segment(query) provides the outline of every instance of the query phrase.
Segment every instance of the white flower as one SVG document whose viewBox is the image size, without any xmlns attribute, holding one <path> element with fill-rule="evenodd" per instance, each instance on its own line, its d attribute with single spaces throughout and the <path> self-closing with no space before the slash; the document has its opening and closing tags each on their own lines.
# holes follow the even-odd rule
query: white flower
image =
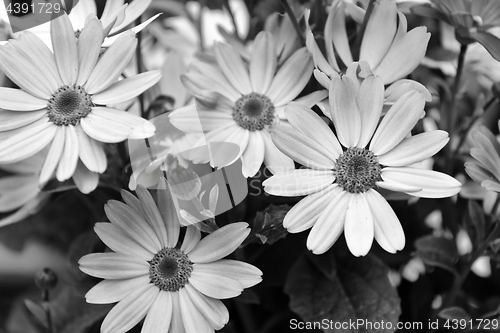
<svg viewBox="0 0 500 333">
<path fill-rule="evenodd" d="M 338 76 L 342 67 L 347 67 L 355 61 L 366 62 L 374 75 L 380 76 L 384 84 L 389 84 L 408 75 L 416 68 L 424 56 L 430 36 L 425 27 L 417 27 L 407 33 L 407 21 L 405 15 L 397 11 L 396 2 L 391 0 L 381 0 L 376 2 L 364 33 L 359 54 L 359 59 L 355 59 L 351 51 L 347 34 L 345 22 L 346 3 L 342 0 L 333 0 L 324 31 L 326 59 L 317 44 L 311 31 L 307 33 L 307 48 L 313 55 L 316 68 L 315 77 L 324 85 L 328 82 L 327 78 Z M 358 18 L 358 22 L 364 16 L 364 9 L 348 3 L 347 8 L 354 19 Z M 343 66 L 337 62 L 337 57 L 343 62 Z"/>
<path fill-rule="evenodd" d="M 249 66 L 243 60 L 237 50 L 227 44 L 217 44 L 215 50 L 216 66 L 203 61 L 193 62 L 191 71 L 184 76 L 184 82 L 197 101 L 196 107 L 190 106 L 176 110 L 169 115 L 173 125 L 186 132 L 200 132 L 200 123 L 207 142 L 227 142 L 235 144 L 239 147 L 239 153 L 233 158 L 228 158 L 229 165 L 241 156 L 243 163 L 242 173 L 247 178 L 256 174 L 263 162 L 273 172 L 293 168 L 293 161 L 278 150 L 272 142 L 269 130 L 278 120 L 284 120 L 284 107 L 296 98 L 306 85 L 311 75 L 313 63 L 304 47 L 298 50 L 278 69 L 273 35 L 267 32 L 261 32 L 256 37 Z M 326 97 L 326 91 L 319 91 L 299 99 L 307 105 L 312 106 Z M 195 163 L 208 162 L 208 158 L 200 157 Z M 220 149 L 211 155 L 228 155 Z"/>
<path fill-rule="evenodd" d="M 129 139 L 140 139 L 153 136 L 155 127 L 146 120 L 123 111 L 106 107 L 106 105 L 122 102 L 140 94 L 156 83 L 161 78 L 158 71 L 144 73 L 116 82 L 133 55 L 137 40 L 132 32 L 125 33 L 100 57 L 103 29 L 100 21 L 94 18 L 88 21 L 78 40 L 75 36 L 67 15 L 62 15 L 51 22 L 54 53 L 37 37 L 29 32 L 23 33 L 18 39 L 0 47 L 0 69 L 22 89 L 0 88 L 0 114 L 0 163 L 5 164 L 18 162 L 35 154 L 50 145 L 50 149 L 40 174 L 40 185 L 44 184 L 55 174 L 59 182 L 72 178 L 81 191 L 87 193 L 95 189 L 98 183 L 98 175 L 107 169 L 107 161 L 101 143 L 115 143 Z"/>
<path fill-rule="evenodd" d="M 329 128 L 312 110 L 297 104 L 290 105 L 285 112 L 290 125 L 278 125 L 273 132 L 273 140 L 278 148 L 308 169 L 299 169 L 278 174 L 264 181 L 265 191 L 273 195 L 290 196 L 306 196 L 287 213 L 283 225 L 289 232 L 296 233 L 312 227 L 307 242 L 308 248 L 316 254 L 324 253 L 331 247 L 344 230 L 349 250 L 356 256 L 368 254 L 374 237 L 382 248 L 392 253 L 402 249 L 405 243 L 404 232 L 396 215 L 388 203 L 375 189 L 379 187 L 420 197 L 437 198 L 452 196 L 460 191 L 460 183 L 448 175 L 433 171 L 407 167 L 412 164 L 428 158 L 436 153 L 449 141 L 448 134 L 443 131 L 433 131 L 407 137 L 411 130 L 422 115 L 425 102 L 422 94 L 417 91 L 411 91 L 403 95 L 389 110 L 379 124 L 383 103 L 384 88 L 381 78 L 372 75 L 360 83 L 347 75 L 334 77 L 330 86 L 330 112 L 326 114 L 334 123 L 337 137 Z"/>
<path fill-rule="evenodd" d="M 110 201 L 104 208 L 111 223 L 96 223 L 95 231 L 106 245 L 115 252 L 90 254 L 80 259 L 80 269 L 87 274 L 105 279 L 90 290 L 86 295 L 87 302 L 100 304 L 119 302 L 105 318 L 101 327 L 102 333 L 122 333 L 129 330 L 145 317 L 141 333 L 213 332 L 222 328 L 229 321 L 229 312 L 220 300 L 238 296 L 243 290 L 260 282 L 262 273 L 259 269 L 247 263 L 223 258 L 233 252 L 249 234 L 248 224 L 243 222 L 229 224 L 202 239 L 199 230 L 192 226 L 187 228 L 183 241 L 179 244 L 180 223 L 166 181 L 162 181 L 158 196 L 159 208 L 147 189 L 139 186 L 137 190 L 138 198 L 123 190 L 122 195 L 126 204 L 116 201 Z"/>
</svg>

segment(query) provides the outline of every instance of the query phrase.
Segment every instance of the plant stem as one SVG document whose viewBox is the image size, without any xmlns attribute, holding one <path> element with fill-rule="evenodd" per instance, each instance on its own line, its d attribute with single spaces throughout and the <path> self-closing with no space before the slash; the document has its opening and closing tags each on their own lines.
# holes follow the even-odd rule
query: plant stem
<svg viewBox="0 0 500 333">
<path fill-rule="evenodd" d="M 204 51 L 204 44 L 203 25 L 203 11 L 206 4 L 206 0 L 199 0 L 200 6 L 200 10 L 199 14 L 198 19 L 196 22 L 196 27 L 198 31 L 199 37 L 199 47 L 202 52 Z"/>
<path fill-rule="evenodd" d="M 353 57 L 355 60 L 359 60 L 361 45 L 368 21 L 373 11 L 375 3 L 375 0 L 370 0 L 361 26 L 357 34 L 357 35 L 353 49 Z"/>
<path fill-rule="evenodd" d="M 142 61 L 142 52 L 141 48 L 142 40 L 142 32 L 139 32 L 135 35 L 137 35 L 138 42 L 136 50 L 136 58 L 137 70 L 137 74 L 141 73 L 143 68 Z M 141 116 L 147 119 L 146 110 L 145 110 L 143 93 L 138 96 L 139 101 Z M 140 25 L 142 20 L 141 21 L 142 16 L 141 16 L 136 19 L 136 25 Z"/>
<path fill-rule="evenodd" d="M 46 316 L 47 329 L 47 333 L 54 333 L 53 327 L 52 324 L 50 307 L 49 300 L 49 291 L 47 290 L 43 290 L 42 293 L 42 297 L 43 301 L 42 302 L 42 306 L 45 312 Z"/>
<path fill-rule="evenodd" d="M 463 72 L 465 55 L 467 50 L 467 45 L 462 44 L 458 58 L 457 72 L 453 86 L 451 94 L 452 98 L 448 112 L 448 120 L 447 129 L 449 134 L 450 140 L 453 140 L 455 129 L 457 114 L 457 110 L 456 110 L 458 99 L 458 90 Z M 448 161 L 447 165 L 451 167 L 452 163 L 451 159 L 453 155 L 452 145 L 448 145 L 449 149 L 448 157 Z"/>
<path fill-rule="evenodd" d="M 287 0 L 280 0 L 281 3 L 285 11 L 288 15 L 297 34 L 299 38 L 301 45 L 304 46 L 306 45 L 303 33 L 301 29 L 297 19 L 294 13 Z"/>
<path fill-rule="evenodd" d="M 484 242 L 474 253 L 461 272 L 459 277 L 455 279 L 451 289 L 449 293 L 443 302 L 441 309 L 451 306 L 458 295 L 462 286 L 469 274 L 473 264 L 481 255 L 483 255 L 491 240 L 494 236 L 498 228 L 498 223 L 494 223 L 491 231 L 487 237 Z M 495 210 L 498 206 L 499 200 L 497 200 L 494 206 Z"/>
</svg>

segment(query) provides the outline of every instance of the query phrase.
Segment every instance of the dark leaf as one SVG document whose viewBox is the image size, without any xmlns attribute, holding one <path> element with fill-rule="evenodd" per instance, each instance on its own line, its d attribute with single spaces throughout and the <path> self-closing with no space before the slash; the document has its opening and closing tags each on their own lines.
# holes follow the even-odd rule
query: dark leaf
<svg viewBox="0 0 500 333">
<path fill-rule="evenodd" d="M 458 259 L 458 252 L 455 243 L 451 240 L 444 237 L 438 237 L 430 235 L 418 239 L 415 243 L 417 254 L 427 265 L 440 267 L 455 273 L 456 271 L 454 266 Z"/>
<path fill-rule="evenodd" d="M 29 299 L 24 299 L 24 303 L 29 312 L 35 317 L 39 324 L 40 324 L 44 327 L 47 327 L 46 313 L 42 306 Z"/>
<path fill-rule="evenodd" d="M 467 232 L 469 235 L 473 235 L 475 241 L 474 244 L 479 244 L 484 239 L 486 222 L 485 219 L 484 212 L 481 206 L 477 202 L 473 200 L 469 200 L 468 205 L 468 219 L 466 219 L 467 223 Z"/>
<path fill-rule="evenodd" d="M 322 322 L 322 321 L 347 323 L 363 319 L 365 324 L 341 328 L 330 325 L 323 332 L 394 332 L 400 313 L 400 301 L 395 289 L 390 283 L 387 275 L 388 269 L 380 260 L 371 254 L 362 258 L 356 258 L 348 253 L 340 255 L 330 251 L 321 256 L 303 256 L 299 259 L 291 270 L 285 286 L 285 291 L 290 297 L 290 309 L 300 315 L 305 322 Z M 381 323 L 382 319 L 387 325 L 382 328 L 369 327 L 366 323 Z"/>
<path fill-rule="evenodd" d="M 245 242 L 245 245 L 251 243 L 267 244 L 272 245 L 280 239 L 285 238 L 288 233 L 283 226 L 283 220 L 288 211 L 290 210 L 291 206 L 287 205 L 274 205 L 270 204 L 265 210 L 256 213 L 252 228 L 252 233 Z"/>
</svg>

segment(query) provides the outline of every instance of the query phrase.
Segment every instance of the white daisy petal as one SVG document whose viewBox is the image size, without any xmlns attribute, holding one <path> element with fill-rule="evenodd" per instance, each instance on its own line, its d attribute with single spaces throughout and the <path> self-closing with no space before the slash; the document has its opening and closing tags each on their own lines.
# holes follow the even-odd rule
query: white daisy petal
<svg viewBox="0 0 500 333">
<path fill-rule="evenodd" d="M 139 95 L 157 83 L 161 77 L 161 71 L 155 70 L 138 74 L 132 77 L 121 80 L 112 84 L 104 90 L 92 96 L 92 102 L 103 105 L 115 104 L 127 101 Z"/>
<path fill-rule="evenodd" d="M 101 21 L 97 20 L 97 18 L 94 18 L 87 22 L 78 39 L 77 43 L 78 51 L 78 60 L 79 64 L 78 75 L 76 82 L 77 85 L 83 86 L 87 81 L 98 60 L 101 49 L 101 45 L 104 37 Z"/>
<path fill-rule="evenodd" d="M 242 156 L 243 168 L 243 176 L 247 178 L 252 177 L 258 172 L 262 164 L 264 159 L 265 147 L 263 139 L 261 133 L 259 133 L 263 131 L 249 131 L 249 141 L 247 146 Z"/>
<path fill-rule="evenodd" d="M 90 113 L 86 117 L 81 119 L 81 125 L 86 134 L 98 141 L 108 143 L 114 143 L 123 141 L 127 139 L 134 139 L 147 138 L 153 136 L 155 132 L 155 128 L 153 124 L 144 119 L 124 111 L 101 107 L 94 107 Z"/>
<path fill-rule="evenodd" d="M 336 180 L 333 171 L 323 171 L 307 169 L 297 169 L 299 170 L 294 170 L 277 174 L 268 179 L 263 182 L 264 189 L 268 194 L 283 196 L 295 196 L 308 195 L 322 190 L 330 186 Z"/>
<path fill-rule="evenodd" d="M 79 142 L 74 126 L 65 126 L 65 141 L 64 147 L 58 166 L 56 173 L 56 178 L 61 182 L 71 178 L 74 173 L 77 166 L 79 155 Z"/>
<path fill-rule="evenodd" d="M 10 88 L 0 87 L 0 108 L 8 110 L 19 111 L 27 111 L 38 110 L 43 109 L 47 107 L 47 101 L 36 97 L 31 95 L 20 89 L 16 89 Z"/>
<path fill-rule="evenodd" d="M 168 332 L 170 326 L 173 313 L 173 305 L 172 296 L 170 292 L 160 291 L 157 296 L 150 308 L 146 317 L 141 333 Z"/>
<path fill-rule="evenodd" d="M 377 157 L 379 163 L 388 166 L 404 166 L 419 162 L 434 155 L 438 152 L 448 143 L 449 139 L 448 132 L 437 130 L 435 131 L 427 132 L 419 134 L 406 138 L 394 148 L 386 153 Z"/>
<path fill-rule="evenodd" d="M 369 149 L 376 155 L 381 155 L 389 151 L 403 140 L 421 117 L 424 108 L 425 102 L 424 96 L 419 91 L 410 91 L 402 96 L 389 110 L 381 122 L 371 141 Z"/>
<path fill-rule="evenodd" d="M 92 94 L 98 93 L 109 87 L 112 83 L 116 82 L 119 77 L 129 62 L 133 55 L 137 45 L 137 39 L 132 31 L 127 31 L 120 36 L 106 51 L 100 58 L 89 77 L 85 86 L 87 93 Z"/>
<path fill-rule="evenodd" d="M 346 213 L 349 208 L 350 197 L 348 193 L 339 189 L 338 191 L 333 192 L 329 195 L 330 201 L 326 207 L 318 217 L 316 222 L 312 228 L 307 240 L 307 247 L 315 254 L 322 254 L 329 250 L 333 245 L 341 234 L 344 228 L 344 221 Z"/>
<path fill-rule="evenodd" d="M 15 134 L 0 142 L 0 163 L 14 163 L 27 158 L 37 153 L 49 144 L 56 134 L 57 128 L 53 123 L 47 121 L 47 120 L 39 123 L 25 130 L 23 130 Z"/>
<path fill-rule="evenodd" d="M 155 232 L 159 239 L 162 246 L 165 247 L 168 245 L 168 241 L 167 230 L 161 214 L 152 196 L 148 190 L 142 186 L 138 186 L 136 190 L 137 195 L 141 202 L 142 210 L 151 226 Z"/>
<path fill-rule="evenodd" d="M 374 235 L 374 225 L 371 211 L 367 202 L 366 193 L 361 193 L 359 194 L 348 194 L 350 199 L 345 217 L 344 231 L 348 248 L 353 255 L 358 257 L 366 255 L 372 246 Z"/>
<path fill-rule="evenodd" d="M 380 187 L 391 191 L 402 192 L 417 192 L 423 189 L 422 188 L 422 187 L 406 185 L 407 184 L 402 184 L 389 181 L 378 181 L 377 180 L 376 185 Z"/>
<path fill-rule="evenodd" d="M 220 70 L 212 65 L 201 61 L 196 61 L 191 64 L 191 71 L 181 76 L 182 81 L 186 87 L 194 88 L 195 91 L 202 90 L 211 90 L 217 92 L 232 101 L 238 100 L 243 95 L 236 90 Z"/>
<path fill-rule="evenodd" d="M 95 190 L 99 183 L 99 174 L 91 171 L 79 160 L 78 161 L 76 168 L 72 178 L 79 191 L 85 194 L 87 194 Z"/>
<path fill-rule="evenodd" d="M 329 92 L 329 98 L 331 113 L 331 118 L 337 131 L 337 136 L 341 144 L 348 148 L 354 147 L 358 144 L 361 132 L 361 115 L 356 101 L 357 91 L 356 82 L 345 74 L 342 78 L 338 77 L 334 77 L 331 82 Z"/>
<path fill-rule="evenodd" d="M 78 53 L 77 42 L 72 25 L 67 15 L 63 14 L 57 18 L 52 20 L 50 25 L 51 33 L 51 38 L 54 51 L 54 55 L 59 73 L 62 80 L 65 85 L 71 85 L 75 83 L 78 75 Z"/>
<path fill-rule="evenodd" d="M 46 110 L 35 111 L 27 112 L 21 112 L 2 110 L 0 108 L 0 131 L 7 131 L 15 129 L 31 124 L 40 119 L 46 115 Z"/>
<path fill-rule="evenodd" d="M 180 230 L 180 225 L 179 221 L 178 210 L 174 202 L 174 198 L 171 191 L 168 183 L 165 178 L 162 177 L 158 183 L 157 194 L 157 200 L 159 209 L 162 217 L 165 222 L 166 226 L 167 238 L 167 247 L 175 247 L 178 241 Z"/>
<path fill-rule="evenodd" d="M 262 271 L 256 267 L 247 263 L 241 261 L 225 259 L 214 262 L 203 264 L 194 264 L 193 269 L 199 272 L 207 273 L 213 275 L 225 276 L 231 278 L 240 282 L 243 287 L 246 288 L 252 287 L 262 281 Z"/>
<path fill-rule="evenodd" d="M 7 45 L 0 47 L 0 70 L 14 82 L 18 86 L 30 94 L 41 99 L 48 100 L 53 92 L 50 90 L 50 86 L 45 78 L 35 66 L 35 65 L 30 62 L 16 49 L 11 45 L 9 45 L 12 41 Z M 25 45 L 20 44 L 15 44 L 21 48 Z M 20 60 L 26 60 L 24 61 L 18 61 Z"/>
<path fill-rule="evenodd" d="M 101 326 L 101 332 L 112 333 L 120 333 L 127 332 L 142 320 L 146 315 L 158 294 L 160 292 L 159 289 L 151 284 L 148 284 L 143 287 L 137 289 L 119 302 L 118 304 L 113 307 L 104 320 Z"/>
<path fill-rule="evenodd" d="M 384 86 L 380 77 L 374 76 L 369 76 L 361 83 L 357 100 L 360 112 L 362 125 L 362 129 L 357 147 L 364 148 L 370 140 L 380 119 L 381 114 L 384 102 Z"/>
<path fill-rule="evenodd" d="M 193 303 L 204 317 L 209 322 L 213 329 L 218 330 L 222 329 L 229 321 L 229 313 L 225 305 L 218 299 L 211 298 L 206 296 L 202 294 L 192 286 L 190 284 L 186 284 L 184 288 Z"/>
<path fill-rule="evenodd" d="M 179 294 L 177 293 L 171 293 L 173 307 L 173 311 L 171 321 L 170 330 L 168 331 L 173 332 L 186 333 L 183 323 L 181 310 L 180 309 L 179 298 Z"/>
<path fill-rule="evenodd" d="M 150 225 L 145 221 L 144 217 L 140 215 L 131 208 L 123 203 L 115 200 L 110 200 L 104 207 L 107 216 L 112 223 L 120 228 L 139 244 L 144 247 L 150 252 L 155 253 L 162 249 L 162 247 L 157 235 L 154 232 Z"/>
<path fill-rule="evenodd" d="M 283 227 L 287 229 L 288 232 L 293 233 L 301 232 L 310 228 L 314 225 L 319 217 L 334 197 L 341 191 L 337 184 L 333 184 L 323 190 L 307 196 L 301 200 L 290 209 L 283 220 Z"/>
<path fill-rule="evenodd" d="M 307 136 L 312 138 L 324 148 L 323 153 L 327 152 L 327 157 L 333 161 L 337 159 L 342 152 L 342 149 L 337 139 L 326 123 L 315 113 L 310 108 L 294 102 L 285 107 L 285 112 L 286 118 L 294 128 L 299 130 Z"/>
<path fill-rule="evenodd" d="M 89 170 L 98 173 L 102 173 L 106 170 L 107 166 L 107 159 L 104 150 L 99 142 L 89 137 L 82 129 L 80 125 L 77 125 L 75 129 L 78 136 L 79 148 L 79 155 L 81 160 Z"/>
<path fill-rule="evenodd" d="M 47 83 L 45 87 L 41 88 L 53 92 L 63 85 L 63 82 L 59 74 L 54 57 L 54 55 L 44 42 L 34 34 L 26 30 L 17 40 L 22 42 L 18 45 L 17 49 L 24 57 L 28 62 L 36 68 L 37 72 L 32 72 L 32 76 L 38 75 L 38 70 Z M 35 82 L 38 79 L 32 78 Z M 23 60 L 22 64 L 26 64 Z M 21 59 L 17 59 L 16 60 L 21 61 Z"/>
<path fill-rule="evenodd" d="M 149 276 L 144 275 L 139 277 L 121 280 L 105 280 L 100 282 L 87 292 L 85 298 L 88 303 L 97 304 L 105 304 L 118 302 L 120 301 L 135 290 L 147 285 L 150 281 Z"/>
<path fill-rule="evenodd" d="M 84 256 L 79 261 L 80 270 L 89 275 L 105 279 L 124 279 L 133 278 L 145 275 L 148 275 L 150 265 L 144 260 L 137 258 L 134 256 L 118 253 L 93 253 Z"/>
<path fill-rule="evenodd" d="M 231 45 L 220 43 L 214 47 L 214 53 L 220 68 L 231 84 L 243 95 L 252 93 L 252 88 L 249 76 L 248 71 L 239 54 Z"/>
<path fill-rule="evenodd" d="M 39 180 L 39 184 L 45 184 L 50 180 L 54 173 L 62 155 L 65 144 L 65 138 L 66 132 L 64 127 L 59 127 L 58 125 L 57 130 L 46 158 L 42 168 Z"/>
<path fill-rule="evenodd" d="M 240 295 L 244 288 L 238 281 L 233 279 L 226 276 L 222 276 L 205 273 L 206 272 L 201 273 L 193 270 L 190 277 L 189 282 L 195 288 L 203 294 L 210 297 L 218 299 L 226 299 L 236 297 Z"/>
<path fill-rule="evenodd" d="M 335 164 L 335 148 L 326 148 L 321 144 L 322 138 L 314 136 L 313 137 L 309 137 L 305 134 L 296 130 L 289 125 L 282 124 L 275 127 L 271 134 L 272 139 L 277 148 L 294 160 L 305 166 L 319 170 L 332 170 Z"/>
<path fill-rule="evenodd" d="M 116 226 L 111 223 L 100 222 L 95 224 L 94 230 L 99 237 L 103 242 L 108 247 L 115 252 L 120 253 L 127 254 L 131 256 L 136 256 L 141 259 L 147 261 L 151 260 L 154 255 L 151 251 L 145 248 L 139 243 L 135 240 L 126 234 L 123 230 Z"/>
<path fill-rule="evenodd" d="M 293 160 L 278 149 L 273 142 L 270 133 L 266 131 L 262 131 L 261 134 L 265 144 L 264 163 L 271 173 L 275 174 L 281 172 L 289 171 L 295 168 Z"/>
<path fill-rule="evenodd" d="M 186 290 L 183 288 L 178 291 L 179 297 L 179 303 L 185 330 L 186 330 L 186 333 L 212 333 L 213 329 L 208 321 L 198 309 L 191 299 L 189 295 Z"/>
<path fill-rule="evenodd" d="M 387 202 L 379 193 L 372 189 L 371 189 L 366 192 L 366 198 L 372 214 L 374 225 L 374 234 L 375 238 L 381 247 L 388 252 L 393 253 L 404 248 L 405 242 L 405 235 L 399 220 L 392 208 Z"/>
<path fill-rule="evenodd" d="M 272 81 L 277 65 L 277 60 L 275 46 L 275 42 L 272 34 L 264 31 L 257 35 L 254 41 L 250 64 L 250 77 L 253 91 L 262 94 L 266 93 Z"/>
<path fill-rule="evenodd" d="M 413 192 L 409 192 L 408 194 L 419 197 L 432 198 L 440 198 L 452 196 L 458 193 L 461 187 L 461 183 L 449 175 L 431 170 L 418 169 L 406 167 L 395 168 L 393 167 L 387 167 L 382 169 L 381 176 L 383 180 L 394 183 L 398 183 L 402 185 L 406 185 L 423 188 L 421 191 Z"/>
<path fill-rule="evenodd" d="M 293 100 L 304 88 L 311 76 L 314 65 L 311 56 L 304 47 L 296 51 L 280 68 L 276 74 L 266 95 L 266 96 L 270 98 L 275 107 L 283 106 Z"/>
<path fill-rule="evenodd" d="M 247 222 L 235 222 L 227 225 L 215 231 L 202 239 L 192 251 L 188 255 L 190 260 L 195 263 L 209 263 L 225 257 L 234 251 L 243 242 L 250 232 Z"/>
<path fill-rule="evenodd" d="M 183 242 L 181 248 L 181 249 L 184 253 L 188 254 L 194 249 L 201 239 L 201 233 L 199 229 L 195 226 L 187 226 L 186 231 Z"/>
</svg>

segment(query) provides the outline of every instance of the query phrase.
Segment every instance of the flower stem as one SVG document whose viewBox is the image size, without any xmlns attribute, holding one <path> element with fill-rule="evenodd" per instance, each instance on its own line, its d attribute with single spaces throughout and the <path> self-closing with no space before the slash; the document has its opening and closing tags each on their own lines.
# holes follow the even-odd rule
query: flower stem
<svg viewBox="0 0 500 333">
<path fill-rule="evenodd" d="M 205 7 L 206 3 L 206 0 L 199 0 L 200 8 L 200 10 L 198 18 L 196 21 L 196 26 L 199 36 L 199 47 L 202 52 L 204 51 L 204 46 L 205 40 L 204 42 L 203 27 L 203 11 Z"/>
<path fill-rule="evenodd" d="M 361 45 L 368 21 L 373 11 L 375 3 L 375 0 L 370 0 L 362 23 L 360 28 L 357 34 L 355 42 L 353 49 L 353 58 L 357 60 L 359 60 Z"/>
<path fill-rule="evenodd" d="M 301 45 L 304 46 L 306 45 L 305 42 L 304 36 L 297 19 L 290 5 L 287 0 L 280 0 L 281 3 L 286 12 L 290 18 L 290 19 L 295 30 L 299 38 Z"/>
<path fill-rule="evenodd" d="M 458 90 L 463 72 L 465 55 L 467 50 L 467 45 L 462 44 L 458 58 L 457 72 L 454 83 L 452 87 L 450 108 L 448 110 L 448 120 L 447 129 L 451 140 L 453 140 L 455 129 L 457 113 L 456 109 L 458 100 Z M 452 145 L 449 145 L 449 159 L 451 159 L 453 153 Z M 451 165 L 452 160 L 448 160 L 447 165 Z"/>
<path fill-rule="evenodd" d="M 43 301 L 42 302 L 42 306 L 45 312 L 46 318 L 47 329 L 47 333 L 54 333 L 51 317 L 51 314 L 49 300 L 49 291 L 47 290 L 43 290 L 42 293 L 42 297 Z"/>
<path fill-rule="evenodd" d="M 142 32 L 138 32 L 137 35 L 138 42 L 136 50 L 136 58 L 137 70 L 137 74 L 141 73 L 143 68 L 142 61 L 142 52 L 141 48 L 142 44 Z M 147 119 L 146 111 L 144 105 L 144 98 L 142 93 L 138 97 L 139 100 L 141 116 Z M 140 25 L 142 23 L 141 16 L 139 16 L 136 20 L 136 25 Z"/>
</svg>

